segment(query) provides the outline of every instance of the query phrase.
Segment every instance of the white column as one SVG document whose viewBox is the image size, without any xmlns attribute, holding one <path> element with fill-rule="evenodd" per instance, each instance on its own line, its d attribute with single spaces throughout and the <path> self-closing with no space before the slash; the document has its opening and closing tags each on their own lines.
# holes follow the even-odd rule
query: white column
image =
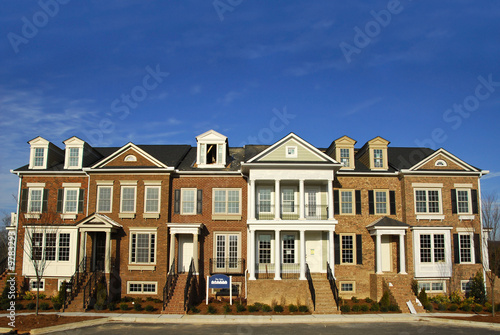
<svg viewBox="0 0 500 335">
<path fill-rule="evenodd" d="M 305 219 L 305 199 L 304 180 L 302 179 L 300 179 L 299 184 L 299 219 L 301 219 L 301 220 Z"/>
<path fill-rule="evenodd" d="M 198 274 L 199 261 L 198 254 L 198 232 L 193 234 L 193 258 L 195 273 Z"/>
<path fill-rule="evenodd" d="M 168 271 L 170 271 L 170 269 L 174 261 L 175 257 L 175 233 L 171 233 L 170 236 L 170 258 L 169 267 Z"/>
<path fill-rule="evenodd" d="M 80 247 L 79 264 L 78 262 L 77 267 L 82 261 L 85 256 L 86 250 L 86 241 L 85 236 L 86 238 L 86 232 L 81 231 L 80 234 Z"/>
<path fill-rule="evenodd" d="M 334 232 L 335 231 L 331 230 L 329 232 L 329 242 L 330 240 L 329 247 L 330 247 L 329 252 L 329 263 L 332 273 L 333 276 L 335 277 L 334 267 L 335 263 L 335 256 L 334 252 L 335 248 L 334 241 Z"/>
<path fill-rule="evenodd" d="M 250 276 L 249 280 L 256 280 L 255 273 L 256 264 L 255 263 L 255 256 L 256 252 L 255 247 L 256 249 L 255 238 L 255 230 L 250 230 L 249 232 L 250 238 L 250 242 L 249 240 L 250 245 L 249 264 L 249 268 Z"/>
<path fill-rule="evenodd" d="M 376 274 L 381 274 L 382 272 L 382 264 L 381 245 L 381 236 L 377 230 L 376 235 Z"/>
<path fill-rule="evenodd" d="M 111 237 L 110 239 L 111 232 L 107 230 L 106 235 L 105 254 L 105 273 L 110 273 L 111 271 Z"/>
<path fill-rule="evenodd" d="M 404 237 L 404 233 L 400 233 L 399 236 L 400 257 L 400 274 L 407 274 L 406 271 L 405 252 L 405 246 Z"/>
<path fill-rule="evenodd" d="M 333 218 L 334 220 L 334 211 L 333 191 L 333 180 L 329 179 L 327 184 L 328 198 L 328 219 L 332 220 Z"/>
<path fill-rule="evenodd" d="M 305 236 L 305 232 L 304 230 L 300 230 L 300 275 L 299 280 L 306 280 L 305 271 L 306 273 L 306 253 Z"/>
<path fill-rule="evenodd" d="M 281 208 L 281 204 L 280 180 L 276 180 L 275 183 L 275 220 L 279 220 L 280 218 Z"/>
<path fill-rule="evenodd" d="M 249 219 L 251 220 L 255 220 L 256 218 L 256 200 L 255 185 L 255 181 L 249 179 L 248 184 L 249 182 L 249 191 L 248 198 L 249 206 L 248 210 L 250 211 L 249 215 Z"/>
<path fill-rule="evenodd" d="M 280 272 L 281 268 L 281 241 L 280 232 L 279 230 L 275 230 L 275 276 L 274 280 L 281 280 L 281 276 Z"/>
</svg>

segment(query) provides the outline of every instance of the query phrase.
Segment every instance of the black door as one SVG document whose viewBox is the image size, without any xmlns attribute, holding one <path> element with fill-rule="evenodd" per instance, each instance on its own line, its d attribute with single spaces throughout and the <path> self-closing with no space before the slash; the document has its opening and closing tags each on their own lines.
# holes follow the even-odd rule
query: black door
<svg viewBox="0 0 500 335">
<path fill-rule="evenodd" d="M 92 263 L 92 270 L 95 271 L 97 270 L 104 271 L 105 252 L 106 234 L 107 233 L 101 232 L 96 232 L 94 236 L 93 252 Z"/>
</svg>

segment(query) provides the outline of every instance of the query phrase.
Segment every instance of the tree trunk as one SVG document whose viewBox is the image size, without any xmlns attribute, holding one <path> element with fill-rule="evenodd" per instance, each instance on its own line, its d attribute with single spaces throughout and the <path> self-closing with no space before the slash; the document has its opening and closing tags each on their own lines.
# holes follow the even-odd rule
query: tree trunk
<svg viewBox="0 0 500 335">
<path fill-rule="evenodd" d="M 37 284 L 37 288 L 36 305 L 36 316 L 38 316 L 39 306 L 39 285 L 40 281 L 41 280 L 37 279 L 38 283 Z"/>
</svg>

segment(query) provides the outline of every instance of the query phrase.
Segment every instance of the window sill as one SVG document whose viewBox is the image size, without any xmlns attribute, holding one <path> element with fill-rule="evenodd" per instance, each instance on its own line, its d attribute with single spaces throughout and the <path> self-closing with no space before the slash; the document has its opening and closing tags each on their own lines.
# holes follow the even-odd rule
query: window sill
<svg viewBox="0 0 500 335">
<path fill-rule="evenodd" d="M 25 219 L 40 219 L 41 215 L 42 214 L 37 213 L 33 213 L 31 214 L 24 214 Z"/>
<path fill-rule="evenodd" d="M 156 267 L 155 265 L 128 265 L 128 270 L 131 271 L 154 271 Z"/>
<path fill-rule="evenodd" d="M 459 215 L 459 219 L 460 221 L 465 220 L 471 220 L 471 221 L 475 219 L 475 215 Z"/>
<path fill-rule="evenodd" d="M 144 219 L 157 219 L 161 216 L 160 215 L 159 213 L 143 213 L 143 215 L 142 215 Z"/>
<path fill-rule="evenodd" d="M 122 219 L 134 219 L 136 214 L 134 213 L 119 213 L 119 218 Z"/>
<path fill-rule="evenodd" d="M 212 215 L 212 220 L 241 220 L 242 218 L 242 216 L 240 215 Z"/>
<path fill-rule="evenodd" d="M 61 218 L 64 220 L 66 219 L 70 219 L 75 220 L 77 216 L 77 214 L 61 214 Z"/>
<path fill-rule="evenodd" d="M 435 214 L 417 214 L 416 217 L 417 220 L 438 220 L 442 221 L 445 219 L 445 215 Z"/>
</svg>

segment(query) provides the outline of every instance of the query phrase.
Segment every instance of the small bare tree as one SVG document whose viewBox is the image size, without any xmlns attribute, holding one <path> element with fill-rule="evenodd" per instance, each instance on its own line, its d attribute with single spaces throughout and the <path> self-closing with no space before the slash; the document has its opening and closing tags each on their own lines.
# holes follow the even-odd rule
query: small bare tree
<svg viewBox="0 0 500 335">
<path fill-rule="evenodd" d="M 491 229 L 489 236 L 489 240 L 495 240 L 500 237 L 498 236 L 500 225 L 500 205 L 497 193 L 492 192 L 492 193 L 483 194 L 481 204 L 481 209 L 483 221 L 483 226 L 486 228 Z"/>
</svg>

